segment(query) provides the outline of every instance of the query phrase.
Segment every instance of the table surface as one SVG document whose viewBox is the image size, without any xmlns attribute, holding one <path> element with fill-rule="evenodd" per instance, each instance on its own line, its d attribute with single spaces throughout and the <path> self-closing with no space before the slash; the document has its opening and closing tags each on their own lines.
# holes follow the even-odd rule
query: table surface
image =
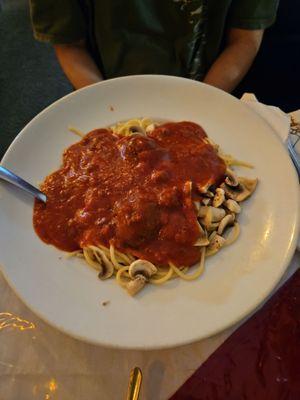
<svg viewBox="0 0 300 400">
<path fill-rule="evenodd" d="M 26 307 L 8 285 L 0 272 L 0 399 L 11 400 L 19 399 L 26 400 L 36 399 L 47 400 L 77 400 L 85 398 L 107 400 L 124 399 L 126 392 L 130 369 L 138 365 L 143 371 L 143 380 L 141 400 L 160 400 L 167 399 L 207 358 L 229 335 L 236 327 L 227 330 L 215 336 L 190 345 L 171 349 L 156 351 L 127 351 L 109 349 L 84 343 L 62 333 L 45 323 Z M 296 252 L 281 284 L 300 266 L 300 253 Z"/>
</svg>

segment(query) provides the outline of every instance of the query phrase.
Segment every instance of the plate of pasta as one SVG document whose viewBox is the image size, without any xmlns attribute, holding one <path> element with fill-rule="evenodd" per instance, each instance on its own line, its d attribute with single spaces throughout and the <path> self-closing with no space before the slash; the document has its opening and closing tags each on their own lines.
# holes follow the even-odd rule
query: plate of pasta
<svg viewBox="0 0 300 400">
<path fill-rule="evenodd" d="M 1 185 L 1 261 L 3 273 L 22 300 L 42 318 L 61 330 L 85 341 L 112 347 L 150 349 L 178 346 L 212 335 L 241 320 L 262 302 L 278 282 L 285 270 L 296 246 L 298 211 L 298 192 L 296 176 L 288 156 L 269 125 L 246 106 L 231 96 L 207 85 L 182 78 L 149 75 L 119 78 L 103 82 L 75 92 L 54 103 L 31 121 L 13 142 L 2 161 L 4 165 L 39 187 L 47 195 L 47 202 L 34 201 L 7 184 Z"/>
</svg>

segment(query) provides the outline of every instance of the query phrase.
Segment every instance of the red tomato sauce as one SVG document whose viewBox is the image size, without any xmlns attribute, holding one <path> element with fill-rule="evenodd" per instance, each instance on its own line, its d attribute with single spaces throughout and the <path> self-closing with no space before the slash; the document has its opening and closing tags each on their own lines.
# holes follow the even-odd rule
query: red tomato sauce
<svg viewBox="0 0 300 400">
<path fill-rule="evenodd" d="M 177 265 L 191 266 L 200 259 L 200 252 L 198 247 L 193 246 L 199 235 L 199 229 L 193 200 L 201 198 L 199 190 L 205 185 L 218 184 L 224 179 L 226 166 L 213 147 L 205 141 L 206 134 L 200 126 L 192 122 L 164 123 L 147 136 L 136 135 L 124 137 L 119 136 L 106 129 L 97 129 L 89 133 L 79 142 L 64 150 L 62 167 L 47 177 L 41 187 L 47 196 L 47 203 L 35 202 L 33 218 L 34 227 L 39 237 L 45 242 L 65 251 L 73 251 L 89 245 L 112 244 L 118 249 L 148 260 L 158 265 L 166 265 L 170 260 Z M 192 192 L 188 183 L 192 181 Z"/>
</svg>

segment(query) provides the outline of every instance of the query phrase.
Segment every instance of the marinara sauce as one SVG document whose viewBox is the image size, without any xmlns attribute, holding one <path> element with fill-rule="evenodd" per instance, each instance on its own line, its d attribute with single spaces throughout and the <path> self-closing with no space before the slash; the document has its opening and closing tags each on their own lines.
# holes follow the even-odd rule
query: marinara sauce
<svg viewBox="0 0 300 400">
<path fill-rule="evenodd" d="M 158 265 L 166 265 L 170 261 L 179 266 L 191 266 L 200 259 L 200 250 L 194 244 L 199 235 L 199 229 L 194 201 L 200 198 L 201 188 L 214 184 L 219 184 L 224 178 L 226 166 L 211 144 L 206 141 L 206 134 L 200 126 L 192 122 L 164 123 L 146 136 L 135 134 L 131 136 L 119 136 L 108 129 L 97 129 L 89 133 L 80 141 L 64 151 L 62 167 L 46 178 L 41 188 L 47 195 L 47 204 L 35 201 L 33 219 L 34 227 L 39 237 L 45 242 L 53 245 L 62 250 L 73 251 L 89 245 L 114 245 L 118 250 L 128 252 L 138 257 L 146 259 Z"/>
</svg>

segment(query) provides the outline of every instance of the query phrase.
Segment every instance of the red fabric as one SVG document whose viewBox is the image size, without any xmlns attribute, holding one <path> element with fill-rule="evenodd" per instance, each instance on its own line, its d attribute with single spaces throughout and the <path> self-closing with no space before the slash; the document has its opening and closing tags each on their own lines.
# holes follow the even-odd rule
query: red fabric
<svg viewBox="0 0 300 400">
<path fill-rule="evenodd" d="M 186 382 L 169 400 L 300 400 L 300 270 L 298 270 L 270 300 L 251 318 L 229 337 Z"/>
</svg>

